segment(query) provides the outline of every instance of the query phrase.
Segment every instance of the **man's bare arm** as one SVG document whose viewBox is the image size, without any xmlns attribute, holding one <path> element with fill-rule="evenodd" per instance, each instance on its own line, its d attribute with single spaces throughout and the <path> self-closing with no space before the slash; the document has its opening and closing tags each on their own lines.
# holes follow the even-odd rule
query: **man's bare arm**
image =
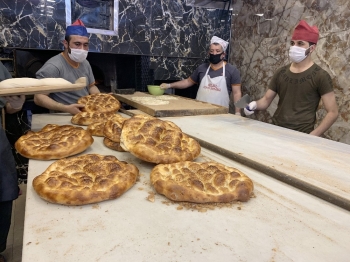
<svg viewBox="0 0 350 262">
<path fill-rule="evenodd" d="M 256 110 L 264 110 L 268 108 L 275 97 L 276 97 L 277 93 L 273 91 L 270 89 L 268 89 L 264 96 L 260 99 L 257 101 L 257 105 Z"/>
<path fill-rule="evenodd" d="M 57 111 L 70 113 L 70 114 L 74 115 L 80 112 L 80 108 L 81 108 L 85 107 L 81 104 L 77 104 L 65 105 L 60 103 L 52 99 L 48 96 L 50 94 L 35 94 L 34 97 L 34 103 L 42 107 L 52 110 Z"/>
<path fill-rule="evenodd" d="M 233 102 L 237 102 L 241 97 L 242 96 L 241 89 L 241 84 L 234 84 L 236 85 L 232 85 L 232 96 Z M 235 107 L 237 108 L 235 108 L 235 113 L 239 113 L 240 115 L 240 108 Z"/>
<path fill-rule="evenodd" d="M 89 87 L 89 94 L 95 94 L 100 93 L 100 92 L 98 88 L 96 85 L 91 85 L 93 86 Z"/>
<path fill-rule="evenodd" d="M 327 112 L 326 116 L 324 118 L 321 122 L 319 126 L 310 133 L 312 135 L 319 136 L 321 135 L 329 129 L 336 120 L 338 116 L 338 107 L 336 103 L 335 96 L 334 92 L 333 91 L 321 96 L 322 101 Z"/>
<path fill-rule="evenodd" d="M 178 89 L 184 89 L 189 87 L 195 84 L 194 82 L 189 79 L 191 78 L 187 78 L 179 81 L 168 84 L 167 83 L 163 83 L 159 86 L 163 89 L 173 88 Z"/>
</svg>

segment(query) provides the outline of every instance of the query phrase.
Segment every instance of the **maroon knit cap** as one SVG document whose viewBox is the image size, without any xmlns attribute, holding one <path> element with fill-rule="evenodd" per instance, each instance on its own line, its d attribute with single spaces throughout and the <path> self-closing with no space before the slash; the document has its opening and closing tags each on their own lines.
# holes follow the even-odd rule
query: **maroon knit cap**
<svg viewBox="0 0 350 262">
<path fill-rule="evenodd" d="M 319 32 L 317 26 L 311 26 L 308 24 L 303 20 L 301 20 L 297 26 L 295 28 L 292 36 L 292 40 L 301 40 L 314 43 L 317 43 L 319 36 Z"/>
</svg>

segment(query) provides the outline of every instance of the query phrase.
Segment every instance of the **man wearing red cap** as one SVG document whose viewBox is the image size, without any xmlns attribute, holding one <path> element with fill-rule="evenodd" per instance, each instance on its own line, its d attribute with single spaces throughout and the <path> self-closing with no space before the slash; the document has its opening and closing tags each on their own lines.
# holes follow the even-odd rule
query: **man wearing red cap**
<svg viewBox="0 0 350 262">
<path fill-rule="evenodd" d="M 272 118 L 273 124 L 317 136 L 321 136 L 336 121 L 338 114 L 338 110 L 333 89 L 332 79 L 328 73 L 312 61 L 311 54 L 315 50 L 319 35 L 317 27 L 308 25 L 304 20 L 301 20 L 294 30 L 291 40 L 291 46 L 289 52 L 289 57 L 292 63 L 279 69 L 274 75 L 269 85 L 269 88 L 265 95 L 260 100 L 251 102 L 244 110 L 246 115 L 254 114 L 254 110 L 265 110 L 271 103 L 278 93 L 279 96 L 278 107 Z M 327 114 L 317 128 L 315 128 L 316 116 L 316 112 L 321 98 Z"/>
<path fill-rule="evenodd" d="M 53 111 L 65 112 L 73 114 L 77 114 L 84 105 L 77 104 L 77 101 L 80 97 L 100 92 L 95 85 L 95 81 L 91 67 L 86 58 L 88 54 L 89 42 L 89 35 L 84 25 L 80 20 L 78 20 L 70 26 L 67 27 L 64 43 L 64 51 L 48 60 L 36 74 L 36 78 L 63 78 L 73 83 L 80 77 L 86 77 L 87 81 L 87 86 L 82 90 L 67 92 L 59 92 L 47 94 L 36 94 L 33 101 L 38 105 L 49 109 Z"/>
</svg>

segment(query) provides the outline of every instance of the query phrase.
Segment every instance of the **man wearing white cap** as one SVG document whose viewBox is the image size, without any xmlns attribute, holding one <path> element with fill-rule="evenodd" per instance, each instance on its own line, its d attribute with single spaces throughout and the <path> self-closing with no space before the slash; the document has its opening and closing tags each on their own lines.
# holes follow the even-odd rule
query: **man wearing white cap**
<svg viewBox="0 0 350 262">
<path fill-rule="evenodd" d="M 236 67 L 223 61 L 228 44 L 228 42 L 216 36 L 213 36 L 210 42 L 209 51 L 209 63 L 204 63 L 197 68 L 189 78 L 169 84 L 163 83 L 159 86 L 163 89 L 171 88 L 184 89 L 189 87 L 195 84 L 199 84 L 199 87 L 196 99 L 202 101 L 223 106 L 229 108 L 230 100 L 234 102 L 238 101 L 241 97 L 241 84 L 240 73 Z M 240 115 L 240 109 L 236 107 L 234 114 Z"/>
<path fill-rule="evenodd" d="M 33 101 L 38 105 L 49 109 L 55 112 L 66 112 L 74 115 L 80 112 L 80 108 L 85 106 L 76 103 L 79 98 L 90 94 L 99 93 L 99 89 L 95 85 L 95 81 L 91 67 L 86 58 L 88 54 L 89 44 L 89 36 L 87 30 L 81 20 L 78 20 L 67 28 L 64 43 L 64 51 L 48 60 L 36 74 L 36 78 L 63 78 L 73 83 L 80 77 L 86 77 L 87 81 L 86 87 L 82 90 L 66 92 L 59 92 L 48 94 L 36 94 Z"/>
</svg>

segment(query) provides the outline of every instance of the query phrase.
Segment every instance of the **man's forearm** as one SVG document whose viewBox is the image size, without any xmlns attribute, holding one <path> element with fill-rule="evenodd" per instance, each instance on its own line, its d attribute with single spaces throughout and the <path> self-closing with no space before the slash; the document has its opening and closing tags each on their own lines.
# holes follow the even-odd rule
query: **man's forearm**
<svg viewBox="0 0 350 262">
<path fill-rule="evenodd" d="M 90 87 L 89 90 L 89 94 L 95 94 L 100 93 L 100 92 L 97 86 L 94 85 Z"/>
<path fill-rule="evenodd" d="M 233 101 L 234 103 L 238 101 L 241 97 L 241 92 L 237 92 L 233 94 Z M 241 109 L 237 107 L 235 107 L 235 113 L 240 113 L 241 111 Z"/>
<path fill-rule="evenodd" d="M 270 104 L 269 100 L 268 102 L 264 97 L 262 98 L 257 101 L 255 102 L 257 102 L 257 106 L 256 110 L 264 110 L 268 108 Z"/>
<path fill-rule="evenodd" d="M 170 84 L 170 88 L 183 89 L 187 88 L 193 85 L 195 83 L 193 83 L 188 79 L 184 79 L 179 81 L 171 83 Z"/>
<path fill-rule="evenodd" d="M 320 136 L 330 128 L 336 120 L 338 116 L 338 113 L 336 112 L 328 112 L 324 118 L 321 122 L 319 126 L 310 133 L 311 135 Z"/>
<path fill-rule="evenodd" d="M 7 103 L 5 108 L 7 113 L 10 114 L 16 113 L 17 112 L 21 110 L 22 108 L 23 107 L 19 108 L 12 108 L 10 104 L 8 103 Z"/>
<path fill-rule="evenodd" d="M 35 104 L 48 109 L 56 111 L 60 111 L 65 112 L 64 105 L 50 98 L 49 96 L 40 94 L 34 96 L 34 100 Z"/>
</svg>

